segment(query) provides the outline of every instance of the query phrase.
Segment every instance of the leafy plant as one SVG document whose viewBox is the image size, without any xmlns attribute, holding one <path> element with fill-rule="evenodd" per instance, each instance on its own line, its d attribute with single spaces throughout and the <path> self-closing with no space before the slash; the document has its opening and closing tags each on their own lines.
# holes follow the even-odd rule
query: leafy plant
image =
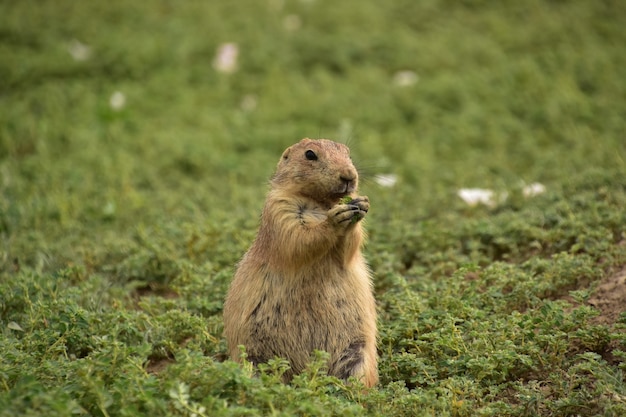
<svg viewBox="0 0 626 417">
<path fill-rule="evenodd" d="M 625 6 L 615 1 L 448 2 L 298 1 L 76 2 L 1 2 L 0 12 L 0 416 L 205 416 L 310 415 L 479 416 L 626 415 L 626 294 L 623 277 L 626 260 L 625 90 Z M 326 137 L 348 143 L 360 174 L 360 193 L 369 197 L 372 205 L 364 224 L 370 237 L 364 251 L 372 269 L 379 314 L 379 385 L 367 391 L 358 381 L 341 381 L 325 373 L 325 353 L 314 352 L 309 368 L 287 385 L 281 379 L 289 364 L 280 357 L 258 367 L 229 361 L 223 336 L 222 306 L 236 264 L 254 237 L 271 173 L 283 149 L 304 136 Z M 458 194 L 462 188 L 488 190 L 486 204 L 468 205 Z M 235 65 L 225 72 L 216 63 L 225 44 L 237 52 Z"/>
</svg>

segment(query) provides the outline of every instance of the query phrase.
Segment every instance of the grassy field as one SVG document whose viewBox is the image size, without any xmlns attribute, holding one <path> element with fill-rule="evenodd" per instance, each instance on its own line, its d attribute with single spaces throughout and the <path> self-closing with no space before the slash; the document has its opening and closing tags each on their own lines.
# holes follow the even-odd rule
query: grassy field
<svg viewBox="0 0 626 417">
<path fill-rule="evenodd" d="M 290 0 L 95 2 L 21 0 L 0 2 L 0 416 L 291 416 L 626 416 L 626 19 L 626 1 L 368 1 Z M 303 137 L 325 137 L 348 143 L 362 174 L 361 192 L 371 198 L 366 254 L 374 272 L 379 314 L 380 385 L 367 392 L 324 375 L 322 352 L 290 386 L 279 382 L 285 364 L 278 359 L 257 372 L 226 360 L 221 311 L 234 266 L 255 235 L 268 180 L 283 149 Z M 467 205 L 457 194 L 462 187 L 494 190 L 492 204 Z M 229 42 L 239 49 L 235 68 L 219 67 L 217 49 Z M 546 191 L 529 197 L 524 186 L 541 183 Z M 397 181 L 392 187 L 379 184 L 378 175 L 394 175 Z"/>
</svg>

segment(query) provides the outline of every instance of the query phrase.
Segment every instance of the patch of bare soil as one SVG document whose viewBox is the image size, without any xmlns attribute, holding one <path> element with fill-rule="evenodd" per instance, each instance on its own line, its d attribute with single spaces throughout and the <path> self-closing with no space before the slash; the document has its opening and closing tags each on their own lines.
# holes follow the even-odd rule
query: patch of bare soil
<svg viewBox="0 0 626 417">
<path fill-rule="evenodd" d="M 601 314 L 594 320 L 599 324 L 606 324 L 610 325 L 615 323 L 622 312 L 626 311 L 626 267 L 625 267 L 601 281 L 587 302 L 592 306 L 598 310 Z"/>
<path fill-rule="evenodd" d="M 178 294 L 173 290 L 164 285 L 152 284 L 148 284 L 148 285 L 136 288 L 134 295 L 138 298 L 154 295 L 155 296 L 159 296 L 168 299 L 173 299 L 178 298 Z"/>
<path fill-rule="evenodd" d="M 154 360 L 150 359 L 146 367 L 146 371 L 151 374 L 157 374 L 164 370 L 167 366 L 175 362 L 175 360 L 171 358 L 161 358 Z"/>
<path fill-rule="evenodd" d="M 139 287 L 134 289 L 130 294 L 130 300 L 134 309 L 141 310 L 142 308 L 140 303 L 143 298 L 152 296 L 161 297 L 165 299 L 175 299 L 179 297 L 178 293 L 166 286 L 162 285 L 152 284 L 147 284 L 149 285 Z"/>
</svg>

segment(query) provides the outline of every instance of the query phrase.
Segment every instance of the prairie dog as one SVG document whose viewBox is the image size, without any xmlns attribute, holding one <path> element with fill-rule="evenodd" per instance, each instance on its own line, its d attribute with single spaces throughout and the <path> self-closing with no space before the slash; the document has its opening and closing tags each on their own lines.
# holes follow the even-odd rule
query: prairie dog
<svg viewBox="0 0 626 417">
<path fill-rule="evenodd" d="M 324 139 L 314 140 L 306 138 L 286 149 L 282 155 L 270 183 L 271 187 L 266 200 L 257 237 L 238 265 L 224 304 L 224 331 L 232 360 L 240 361 L 239 345 L 245 346 L 248 360 L 255 364 L 277 357 L 287 358 L 292 369 L 285 375 L 287 380 L 304 369 L 315 349 L 329 352 L 328 373 L 344 380 L 354 375 L 370 388 L 378 382 L 376 343 L 376 309 L 372 289 L 370 272 L 361 252 L 364 236 L 362 221 L 370 207 L 368 197 L 357 195 L 358 173 L 351 161 L 348 146 Z"/>
</svg>

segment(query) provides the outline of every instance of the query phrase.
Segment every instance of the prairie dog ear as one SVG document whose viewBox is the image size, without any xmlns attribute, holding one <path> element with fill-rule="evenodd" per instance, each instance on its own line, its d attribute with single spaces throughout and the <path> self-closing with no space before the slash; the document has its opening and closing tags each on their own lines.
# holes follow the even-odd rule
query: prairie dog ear
<svg viewBox="0 0 626 417">
<path fill-rule="evenodd" d="M 293 145 L 289 147 L 283 152 L 283 153 L 279 161 L 278 162 L 276 170 L 277 169 L 278 170 L 284 165 L 288 163 L 289 158 Z"/>
<path fill-rule="evenodd" d="M 288 147 L 283 153 L 281 159 L 281 161 L 287 160 L 289 156 L 290 152 L 292 148 L 293 147 Z"/>
</svg>

